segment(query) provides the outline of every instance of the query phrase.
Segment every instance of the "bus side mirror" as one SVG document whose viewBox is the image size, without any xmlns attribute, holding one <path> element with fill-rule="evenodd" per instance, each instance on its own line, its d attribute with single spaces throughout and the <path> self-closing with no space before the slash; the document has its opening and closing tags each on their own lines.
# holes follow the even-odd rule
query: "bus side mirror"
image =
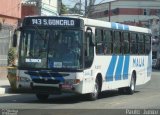
<svg viewBox="0 0 160 115">
<path fill-rule="evenodd" d="M 95 44 L 95 39 L 93 35 L 92 29 L 89 27 L 88 26 L 86 31 L 88 38 L 89 36 L 90 45 L 94 46 Z"/>
<path fill-rule="evenodd" d="M 18 38 L 20 34 L 20 33 L 22 30 L 23 32 L 22 27 L 18 27 L 20 28 L 17 28 L 14 32 L 12 40 L 12 47 L 17 47 L 18 43 Z"/>
<path fill-rule="evenodd" d="M 15 47 L 17 47 L 17 34 L 14 33 L 13 38 L 13 42 L 12 46 Z"/>
</svg>

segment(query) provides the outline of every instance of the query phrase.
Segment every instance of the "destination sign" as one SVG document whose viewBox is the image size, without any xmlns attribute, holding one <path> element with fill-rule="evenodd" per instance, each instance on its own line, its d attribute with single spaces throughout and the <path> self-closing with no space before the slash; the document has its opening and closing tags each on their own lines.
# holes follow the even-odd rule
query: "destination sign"
<svg viewBox="0 0 160 115">
<path fill-rule="evenodd" d="M 29 17 L 25 18 L 23 22 L 23 26 L 35 26 L 33 25 L 38 26 L 50 26 L 61 27 L 65 26 L 63 27 L 82 27 L 83 23 L 82 25 L 82 20 L 78 19 L 71 18 L 61 17 Z"/>
<path fill-rule="evenodd" d="M 63 26 L 74 26 L 75 24 L 75 20 L 71 20 L 63 19 L 65 20 L 60 19 L 62 20 L 54 19 L 32 19 L 32 25 L 50 25 Z"/>
</svg>

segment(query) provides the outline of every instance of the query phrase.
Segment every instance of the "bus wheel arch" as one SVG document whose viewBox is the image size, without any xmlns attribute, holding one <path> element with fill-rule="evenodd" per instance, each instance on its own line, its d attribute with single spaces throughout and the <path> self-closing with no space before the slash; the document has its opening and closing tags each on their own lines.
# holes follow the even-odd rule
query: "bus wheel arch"
<svg viewBox="0 0 160 115">
<path fill-rule="evenodd" d="M 136 71 L 134 69 L 132 73 L 134 76 L 133 75 L 135 82 L 136 83 L 137 78 Z"/>
<path fill-rule="evenodd" d="M 98 73 L 96 79 L 97 79 L 99 84 L 98 83 L 99 87 L 99 92 L 100 94 L 102 87 L 102 82 L 103 84 L 102 80 L 103 82 L 102 75 L 101 73 Z"/>
<path fill-rule="evenodd" d="M 135 91 L 136 81 L 136 72 L 137 71 L 133 70 L 130 81 L 129 87 L 127 87 L 127 93 L 132 95 Z"/>
<path fill-rule="evenodd" d="M 93 87 L 93 91 L 90 93 L 89 94 L 89 99 L 93 101 L 97 99 L 98 99 L 99 95 L 101 91 L 102 85 L 102 76 L 99 72 L 99 75 L 98 73 L 95 79 L 95 83 Z"/>
</svg>

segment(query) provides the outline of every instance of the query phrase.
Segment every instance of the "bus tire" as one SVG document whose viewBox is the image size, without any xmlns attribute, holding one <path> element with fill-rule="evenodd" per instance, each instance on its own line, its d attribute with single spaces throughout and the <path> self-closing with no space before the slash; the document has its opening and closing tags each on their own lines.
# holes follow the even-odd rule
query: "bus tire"
<svg viewBox="0 0 160 115">
<path fill-rule="evenodd" d="M 127 94 L 128 94 L 132 95 L 135 91 L 136 78 L 134 73 L 132 73 L 131 82 L 130 80 L 130 85 L 131 86 L 127 87 L 126 91 L 127 89 Z"/>
<path fill-rule="evenodd" d="M 125 94 L 125 92 L 126 88 L 118 88 L 118 93 L 121 94 Z"/>
<path fill-rule="evenodd" d="M 92 91 L 89 95 L 90 100 L 92 101 L 97 100 L 100 92 L 100 87 L 99 80 L 97 78 L 95 81 L 93 92 Z"/>
<path fill-rule="evenodd" d="M 40 101 L 44 101 L 48 99 L 49 95 L 50 94 L 45 94 L 37 93 L 36 96 Z"/>
</svg>

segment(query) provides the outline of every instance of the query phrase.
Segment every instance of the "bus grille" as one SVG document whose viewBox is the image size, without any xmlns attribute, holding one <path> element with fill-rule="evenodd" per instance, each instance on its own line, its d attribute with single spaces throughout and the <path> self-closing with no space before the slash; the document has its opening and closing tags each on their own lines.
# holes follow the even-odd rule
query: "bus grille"
<svg viewBox="0 0 160 115">
<path fill-rule="evenodd" d="M 33 79 L 33 82 L 37 83 L 50 84 L 59 84 L 61 82 L 59 80 L 47 79 L 48 80 L 44 79 Z"/>
</svg>

